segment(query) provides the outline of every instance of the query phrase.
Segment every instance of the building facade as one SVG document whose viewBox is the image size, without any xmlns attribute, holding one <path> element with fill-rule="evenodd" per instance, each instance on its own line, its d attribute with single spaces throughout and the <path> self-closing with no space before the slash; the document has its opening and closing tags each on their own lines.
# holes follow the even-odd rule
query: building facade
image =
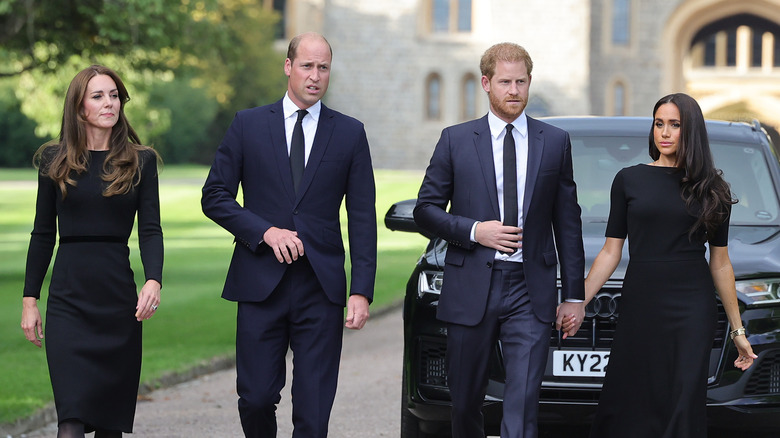
<svg viewBox="0 0 780 438">
<path fill-rule="evenodd" d="M 516 42 L 528 50 L 534 62 L 528 115 L 611 115 L 648 116 L 659 97 L 672 92 L 687 92 L 699 100 L 706 117 L 730 120 L 758 120 L 772 127 L 780 126 L 780 0 L 342 0 L 274 0 L 274 7 L 283 11 L 285 38 L 310 30 L 324 34 L 335 49 L 330 89 L 325 99 L 327 104 L 365 122 L 376 168 L 425 168 L 443 127 L 485 115 L 488 102 L 480 83 L 479 58 L 490 45 L 504 41 Z"/>
</svg>

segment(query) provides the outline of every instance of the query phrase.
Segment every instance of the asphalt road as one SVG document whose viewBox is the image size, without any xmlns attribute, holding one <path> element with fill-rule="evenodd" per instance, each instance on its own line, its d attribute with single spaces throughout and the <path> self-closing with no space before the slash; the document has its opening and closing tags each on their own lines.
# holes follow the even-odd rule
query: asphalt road
<svg viewBox="0 0 780 438">
<path fill-rule="evenodd" d="M 402 318 L 400 308 L 370 318 L 366 326 L 360 331 L 345 330 L 339 385 L 331 417 L 329 435 L 338 438 L 394 437 L 400 436 L 400 400 L 403 335 Z M 235 367 L 227 370 L 206 375 L 185 383 L 152 392 L 139 400 L 135 420 L 134 434 L 128 436 L 161 438 L 204 437 L 243 437 L 237 411 L 237 397 L 235 389 Z M 292 435 L 290 389 L 291 361 L 288 355 L 288 379 L 277 412 L 279 437 L 288 437 Z M 51 423 L 42 428 L 20 436 L 28 438 L 56 437 L 56 423 Z"/>
</svg>

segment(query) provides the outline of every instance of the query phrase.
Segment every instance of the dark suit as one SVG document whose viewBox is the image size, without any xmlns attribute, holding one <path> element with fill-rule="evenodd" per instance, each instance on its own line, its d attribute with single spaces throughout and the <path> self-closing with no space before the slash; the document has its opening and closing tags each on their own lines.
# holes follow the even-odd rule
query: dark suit
<svg viewBox="0 0 780 438">
<path fill-rule="evenodd" d="M 584 260 L 580 215 L 572 169 L 571 146 L 567 132 L 528 117 L 528 153 L 523 215 L 522 263 L 495 262 L 496 250 L 471 242 L 470 233 L 475 221 L 501 220 L 497 191 L 490 130 L 486 117 L 444 129 L 434 152 L 419 193 L 414 215 L 417 224 L 449 242 L 444 271 L 444 281 L 437 311 L 438 318 L 448 323 L 448 358 L 450 387 L 453 398 L 453 431 L 459 422 L 469 423 L 462 428 L 481 427 L 479 409 L 487 381 L 487 364 L 488 352 L 496 338 L 502 339 L 506 366 L 511 359 L 514 369 L 508 367 L 504 403 L 504 421 L 516 421 L 526 424 L 512 427 L 526 429 L 526 436 L 535 436 L 536 400 L 547 357 L 546 348 L 550 325 L 554 321 L 557 303 L 556 274 L 559 259 L 562 282 L 562 299 L 584 299 Z M 509 411 L 508 399 L 518 399 L 520 413 Z M 510 315 L 499 308 L 511 300 Z M 457 355 L 456 361 L 479 361 L 467 366 L 452 361 Z M 509 352 L 509 344 L 517 343 L 518 352 Z M 532 334 L 531 338 L 515 342 L 520 336 Z M 526 377 L 524 384 L 513 383 Z"/>
<path fill-rule="evenodd" d="M 376 232 L 375 187 L 368 144 L 363 126 L 359 121 L 322 106 L 316 132 L 297 196 L 294 192 L 286 140 L 282 100 L 273 104 L 238 112 L 218 149 L 210 172 L 203 189 L 202 205 L 204 213 L 235 236 L 236 244 L 222 295 L 225 299 L 239 302 L 237 342 L 239 409 L 246 435 L 276 436 L 276 424 L 274 411 L 284 379 L 285 367 L 284 358 L 289 344 L 294 354 L 294 377 L 293 392 L 295 433 L 301 436 L 325 436 L 330 409 L 335 394 L 341 345 L 343 311 L 346 301 L 345 255 L 339 218 L 342 200 L 346 200 L 351 262 L 351 291 L 372 300 L 376 267 Z M 279 262 L 270 248 L 260 241 L 271 226 L 296 231 L 304 246 L 305 256 L 290 264 Z M 235 201 L 240 183 L 243 193 L 243 206 Z"/>
</svg>

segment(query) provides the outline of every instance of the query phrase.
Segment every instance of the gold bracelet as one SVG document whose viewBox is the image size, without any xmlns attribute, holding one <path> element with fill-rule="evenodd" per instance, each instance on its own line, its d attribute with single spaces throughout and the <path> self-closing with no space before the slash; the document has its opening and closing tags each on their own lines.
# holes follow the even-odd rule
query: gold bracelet
<svg viewBox="0 0 780 438">
<path fill-rule="evenodd" d="M 740 327 L 730 332 L 729 335 L 732 340 L 737 336 L 744 335 L 746 335 L 746 330 L 744 327 Z"/>
</svg>

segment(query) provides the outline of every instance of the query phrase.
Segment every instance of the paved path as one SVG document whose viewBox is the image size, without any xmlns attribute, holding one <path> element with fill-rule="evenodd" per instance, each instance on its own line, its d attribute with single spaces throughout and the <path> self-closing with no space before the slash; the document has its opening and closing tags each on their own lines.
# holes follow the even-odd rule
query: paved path
<svg viewBox="0 0 780 438">
<path fill-rule="evenodd" d="M 357 332 L 345 330 L 339 386 L 330 422 L 330 437 L 339 438 L 398 437 L 400 433 L 400 397 L 403 333 L 401 311 L 397 309 L 370 319 L 365 328 Z M 128 437 L 178 438 L 183 437 L 242 437 L 236 405 L 237 397 L 235 390 L 235 367 L 227 370 L 206 375 L 189 382 L 152 392 L 139 401 L 136 414 L 134 434 Z M 290 372 L 277 413 L 280 438 L 291 436 Z M 28 438 L 56 437 L 56 424 L 52 423 L 40 429 L 20 436 Z M 291 369 L 290 356 L 287 370 Z"/>
<path fill-rule="evenodd" d="M 398 437 L 400 433 L 400 398 L 403 332 L 401 312 L 399 308 L 371 318 L 362 331 L 345 331 L 339 386 L 331 418 L 329 436 L 336 438 L 369 438 Z M 135 433 L 125 437 L 180 438 L 242 438 L 236 405 L 238 400 L 235 390 L 235 367 L 226 370 L 205 375 L 188 382 L 152 392 L 139 401 L 135 421 Z M 290 437 L 292 432 L 289 371 L 288 378 L 277 413 L 280 438 Z M 22 435 L 15 435 L 16 438 L 52 438 L 56 436 L 56 423 L 51 423 L 42 428 Z M 587 436 L 586 431 L 572 430 L 565 433 L 550 431 L 539 436 L 552 437 L 580 438 Z M 740 435 L 714 433 L 710 431 L 710 438 L 726 438 Z M 777 437 L 777 434 L 749 434 L 753 438 Z M 291 366 L 288 356 L 288 371 Z"/>
</svg>

